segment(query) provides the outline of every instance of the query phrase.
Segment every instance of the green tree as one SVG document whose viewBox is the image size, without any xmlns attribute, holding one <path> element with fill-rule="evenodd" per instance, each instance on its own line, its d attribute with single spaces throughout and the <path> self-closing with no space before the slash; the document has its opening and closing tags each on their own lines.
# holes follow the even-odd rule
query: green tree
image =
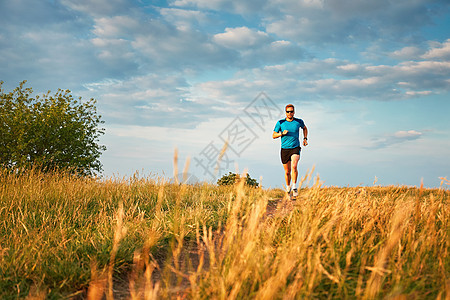
<svg viewBox="0 0 450 300">
<path fill-rule="evenodd" d="M 217 184 L 221 186 L 226 185 L 232 185 L 239 181 L 241 177 L 240 176 L 239 174 L 235 174 L 235 173 L 230 172 L 227 174 L 222 176 L 217 182 Z M 258 187 L 259 185 L 256 179 L 252 179 L 248 173 L 247 173 L 245 181 L 245 184 L 252 187 Z"/>
<path fill-rule="evenodd" d="M 102 171 L 102 165 L 99 159 L 101 152 L 106 150 L 106 147 L 98 144 L 99 137 L 104 134 L 105 129 L 97 127 L 104 122 L 97 113 L 95 98 L 85 102 L 81 98 L 74 99 L 69 90 L 58 90 L 53 96 L 49 92 L 41 96 L 32 97 L 32 88 L 24 88 L 26 81 L 21 82 L 19 86 L 7 94 L 2 87 L 4 81 L 0 81 L 0 164 L 7 168 L 15 170 L 22 168 L 35 167 L 47 172 L 56 169 L 64 169 L 83 176 L 89 176 Z"/>
</svg>

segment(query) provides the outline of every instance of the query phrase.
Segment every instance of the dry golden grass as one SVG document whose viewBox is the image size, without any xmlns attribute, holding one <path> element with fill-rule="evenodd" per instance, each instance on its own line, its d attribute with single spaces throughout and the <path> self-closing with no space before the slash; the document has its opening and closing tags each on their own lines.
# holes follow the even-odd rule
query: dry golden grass
<svg viewBox="0 0 450 300">
<path fill-rule="evenodd" d="M 302 189 L 296 202 L 288 200 L 281 191 L 247 188 L 242 182 L 232 187 L 219 187 L 212 185 L 186 185 L 170 184 L 159 178 L 138 178 L 99 180 L 77 178 L 63 173 L 45 174 L 33 171 L 13 175 L 3 170 L 0 175 L 0 298 L 12 299 L 28 297 L 32 299 L 56 298 L 129 299 L 185 298 L 200 299 L 278 299 L 329 298 L 372 299 L 382 298 L 403 299 L 450 299 L 450 257 L 449 191 L 444 189 L 407 188 L 398 186 L 346 188 L 322 187 L 318 179 L 312 187 Z M 277 206 L 269 212 L 268 208 Z"/>
</svg>

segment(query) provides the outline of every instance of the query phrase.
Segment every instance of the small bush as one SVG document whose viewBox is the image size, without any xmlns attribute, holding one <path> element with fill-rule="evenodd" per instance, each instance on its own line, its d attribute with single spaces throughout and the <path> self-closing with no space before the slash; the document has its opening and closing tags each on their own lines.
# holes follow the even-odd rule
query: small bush
<svg viewBox="0 0 450 300">
<path fill-rule="evenodd" d="M 235 173 L 230 172 L 226 175 L 223 175 L 216 183 L 220 186 L 228 185 L 232 185 L 238 182 L 241 178 L 239 174 L 235 174 Z M 245 184 L 252 187 L 258 187 L 259 185 L 256 179 L 251 178 L 249 174 L 247 172 Z"/>
</svg>

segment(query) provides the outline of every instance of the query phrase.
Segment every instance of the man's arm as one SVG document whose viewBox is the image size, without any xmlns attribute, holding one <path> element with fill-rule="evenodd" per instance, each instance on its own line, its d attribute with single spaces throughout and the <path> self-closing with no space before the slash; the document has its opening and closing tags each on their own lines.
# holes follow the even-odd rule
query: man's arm
<svg viewBox="0 0 450 300">
<path fill-rule="evenodd" d="M 306 146 L 308 145 L 307 138 L 308 134 L 308 130 L 306 126 L 306 124 L 303 128 L 303 134 L 304 138 L 303 141 L 303 145 Z"/>
<path fill-rule="evenodd" d="M 288 132 L 288 130 L 284 130 L 284 131 L 280 133 L 278 132 L 276 132 L 274 131 L 272 136 L 274 140 L 275 139 L 278 138 L 287 134 Z"/>
</svg>

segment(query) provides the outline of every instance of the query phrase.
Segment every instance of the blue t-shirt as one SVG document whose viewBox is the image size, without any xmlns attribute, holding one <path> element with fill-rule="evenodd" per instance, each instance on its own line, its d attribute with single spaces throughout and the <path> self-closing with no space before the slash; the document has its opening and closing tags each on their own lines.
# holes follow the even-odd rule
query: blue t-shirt
<svg viewBox="0 0 450 300">
<path fill-rule="evenodd" d="M 281 148 L 286 149 L 290 149 L 295 148 L 300 146 L 299 137 L 299 133 L 300 129 L 305 127 L 303 120 L 294 117 L 292 121 L 288 121 L 285 119 L 280 120 L 275 124 L 274 132 L 283 132 L 284 130 L 288 130 L 287 135 L 281 137 Z"/>
</svg>

